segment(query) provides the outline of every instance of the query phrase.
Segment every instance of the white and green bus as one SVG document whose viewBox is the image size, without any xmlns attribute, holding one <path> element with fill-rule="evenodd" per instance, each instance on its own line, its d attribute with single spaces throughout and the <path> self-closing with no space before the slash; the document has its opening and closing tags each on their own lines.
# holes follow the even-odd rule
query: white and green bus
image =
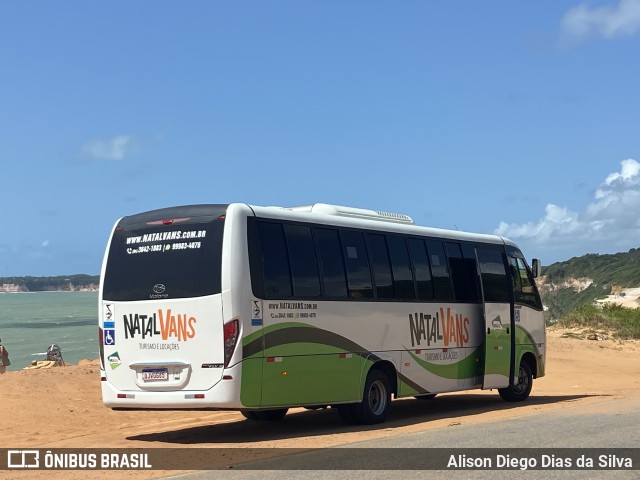
<svg viewBox="0 0 640 480">
<path fill-rule="evenodd" d="M 290 407 L 335 407 L 346 422 L 366 424 L 384 422 L 392 398 L 433 398 L 437 393 L 476 389 L 496 389 L 506 401 L 524 401 L 530 394 L 533 379 L 545 374 L 545 328 L 542 304 L 533 278 L 539 274 L 540 262 L 534 259 L 531 270 L 516 245 L 503 237 L 416 226 L 409 216 L 326 204 L 288 208 L 234 204 L 172 207 L 124 217 L 115 224 L 103 261 L 100 290 L 99 319 L 102 396 L 105 405 L 112 408 L 165 409 L 237 409 L 251 420 L 281 419 Z"/>
</svg>

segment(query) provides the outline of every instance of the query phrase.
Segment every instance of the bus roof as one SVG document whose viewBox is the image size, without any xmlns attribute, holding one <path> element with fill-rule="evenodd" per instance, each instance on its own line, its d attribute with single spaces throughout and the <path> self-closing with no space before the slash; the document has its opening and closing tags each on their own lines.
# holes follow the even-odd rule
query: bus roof
<svg viewBox="0 0 640 480">
<path fill-rule="evenodd" d="M 420 235 L 476 242 L 515 245 L 512 241 L 496 235 L 475 233 L 415 225 L 412 219 L 408 215 L 326 204 L 314 204 L 309 206 L 293 207 L 264 207 L 249 205 L 256 216 L 285 220 L 300 221 L 347 227 L 355 227 L 399 233 Z"/>
<path fill-rule="evenodd" d="M 346 227 L 353 227 L 390 232 L 428 236 L 467 241 L 510 245 L 517 247 L 515 243 L 506 238 L 495 235 L 468 232 L 416 225 L 409 215 L 321 203 L 316 203 L 311 205 L 290 207 L 268 206 L 259 206 L 242 203 L 234 204 L 210 204 L 176 206 L 139 213 L 121 218 L 118 224 L 123 227 L 140 227 L 162 220 L 179 220 L 211 219 L 225 214 L 228 207 L 234 205 L 244 209 L 251 209 L 256 216 L 276 219 L 307 222 Z"/>
</svg>

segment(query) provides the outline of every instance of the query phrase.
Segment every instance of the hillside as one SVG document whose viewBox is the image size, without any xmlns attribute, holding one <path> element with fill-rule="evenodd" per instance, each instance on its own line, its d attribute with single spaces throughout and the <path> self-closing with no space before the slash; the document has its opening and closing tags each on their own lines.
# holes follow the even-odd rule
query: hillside
<svg viewBox="0 0 640 480">
<path fill-rule="evenodd" d="M 75 274 L 74 275 L 47 277 L 36 277 L 32 276 L 18 277 L 0 277 L 0 292 L 24 292 L 47 291 L 91 291 L 98 290 L 99 280 L 100 276 L 96 275 Z"/>
<path fill-rule="evenodd" d="M 542 275 L 538 283 L 543 302 L 547 310 L 547 319 L 555 320 L 571 312 L 581 305 L 592 303 L 597 299 L 603 299 L 608 295 L 617 293 L 626 288 L 640 287 L 640 249 L 635 248 L 627 252 L 601 255 L 591 254 L 556 263 L 543 268 Z"/>
</svg>

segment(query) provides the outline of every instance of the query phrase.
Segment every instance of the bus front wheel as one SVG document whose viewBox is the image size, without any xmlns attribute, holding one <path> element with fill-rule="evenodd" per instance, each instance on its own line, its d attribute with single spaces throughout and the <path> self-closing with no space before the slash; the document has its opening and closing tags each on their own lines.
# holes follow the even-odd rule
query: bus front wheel
<svg viewBox="0 0 640 480">
<path fill-rule="evenodd" d="M 503 400 L 510 402 L 517 402 L 526 400 L 531 392 L 533 379 L 532 371 L 528 363 L 523 360 L 520 364 L 518 378 L 518 383 L 505 388 L 498 389 L 499 394 Z"/>
<path fill-rule="evenodd" d="M 375 369 L 370 371 L 367 377 L 365 384 L 363 399 L 360 403 L 351 405 L 351 407 L 355 421 L 360 424 L 375 424 L 382 423 L 386 418 L 391 400 L 391 394 L 389 380 L 386 374 L 380 370 Z"/>
</svg>

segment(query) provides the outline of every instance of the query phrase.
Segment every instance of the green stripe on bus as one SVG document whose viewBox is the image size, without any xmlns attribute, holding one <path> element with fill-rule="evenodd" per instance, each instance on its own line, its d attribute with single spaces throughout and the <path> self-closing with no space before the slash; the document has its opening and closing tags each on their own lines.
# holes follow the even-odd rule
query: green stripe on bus
<svg viewBox="0 0 640 480">
<path fill-rule="evenodd" d="M 419 365 L 426 370 L 440 377 L 450 379 L 463 379 L 475 377 L 478 373 L 478 367 L 482 352 L 481 348 L 477 347 L 470 355 L 460 361 L 453 363 L 444 365 L 432 363 L 422 359 L 406 348 L 406 350 Z"/>
</svg>

